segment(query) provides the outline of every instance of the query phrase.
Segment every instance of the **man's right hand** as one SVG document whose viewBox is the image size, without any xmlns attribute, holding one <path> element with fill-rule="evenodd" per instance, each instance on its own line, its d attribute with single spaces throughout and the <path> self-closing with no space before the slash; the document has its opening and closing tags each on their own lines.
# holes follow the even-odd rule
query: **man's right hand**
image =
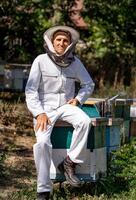
<svg viewBox="0 0 136 200">
<path fill-rule="evenodd" d="M 47 126 L 48 124 L 51 125 L 51 122 L 47 115 L 44 113 L 40 114 L 39 114 L 36 119 L 37 119 L 37 125 L 36 123 L 35 132 L 36 130 L 37 132 L 40 127 L 41 131 L 47 130 Z"/>
</svg>

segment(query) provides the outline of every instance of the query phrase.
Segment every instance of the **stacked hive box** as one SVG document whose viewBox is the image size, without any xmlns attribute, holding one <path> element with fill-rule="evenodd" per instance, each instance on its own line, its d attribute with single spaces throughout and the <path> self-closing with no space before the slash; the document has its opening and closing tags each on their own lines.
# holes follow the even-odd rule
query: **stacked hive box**
<svg viewBox="0 0 136 200">
<path fill-rule="evenodd" d="M 16 69 L 12 69 L 13 84 L 13 89 L 16 91 L 22 91 L 23 89 L 23 80 L 24 76 L 23 71 L 22 69 L 18 69 L 14 68 Z"/>
<path fill-rule="evenodd" d="M 81 179 L 79 180 L 88 181 L 96 181 L 100 176 L 104 176 L 106 175 L 107 167 L 107 163 L 106 142 L 106 137 L 105 133 L 106 131 L 107 119 L 105 118 L 101 118 L 97 109 L 95 105 L 89 105 L 85 104 L 81 107 L 92 120 L 92 125 L 88 138 L 86 151 L 84 155 L 86 159 L 84 164 L 80 164 L 80 166 L 77 166 L 76 171 L 77 176 Z M 65 158 L 70 147 L 72 136 L 73 127 L 69 124 L 61 121 L 59 124 L 58 121 L 52 133 L 52 137 L 51 137 L 53 148 L 53 153 L 50 172 L 50 176 L 52 180 L 62 181 L 64 178 L 62 174 L 60 174 L 57 168 L 58 164 Z"/>
<path fill-rule="evenodd" d="M 107 147 L 107 153 L 109 154 L 111 151 L 116 150 L 120 147 L 121 143 L 121 139 L 123 124 L 123 119 L 121 118 L 117 118 L 117 115 L 115 118 L 115 105 L 112 103 L 110 103 L 110 107 L 111 109 L 109 112 L 107 109 L 107 101 L 104 99 L 95 99 L 95 102 L 100 112 L 102 117 L 106 116 L 108 121 L 106 128 L 106 142 L 105 146 Z M 107 113 L 107 110 L 110 115 L 110 118 L 109 115 Z M 91 102 L 91 99 L 88 99 L 88 101 L 90 100 Z"/>
<path fill-rule="evenodd" d="M 106 131 L 106 141 L 107 153 L 111 153 L 114 150 L 120 149 L 119 148 L 121 144 L 121 132 L 123 125 L 122 127 L 123 123 L 123 119 L 119 118 L 110 118 L 109 117 L 107 126 Z"/>
<path fill-rule="evenodd" d="M 25 67 L 25 69 L 24 70 L 23 65 L 19 64 L 7 64 L 4 62 L 0 62 L 0 91 L 7 91 L 12 92 L 10 91 L 18 92 L 22 92 L 26 89 L 25 88 L 29 74 L 30 69 L 30 65 L 29 64 L 24 65 Z"/>
<path fill-rule="evenodd" d="M 133 102 L 133 100 L 131 99 L 116 99 L 114 106 L 113 116 L 116 118 L 122 118 L 123 120 L 122 135 L 121 139 L 121 143 L 123 144 L 127 142 L 129 142 L 130 138 L 130 108 Z"/>
</svg>

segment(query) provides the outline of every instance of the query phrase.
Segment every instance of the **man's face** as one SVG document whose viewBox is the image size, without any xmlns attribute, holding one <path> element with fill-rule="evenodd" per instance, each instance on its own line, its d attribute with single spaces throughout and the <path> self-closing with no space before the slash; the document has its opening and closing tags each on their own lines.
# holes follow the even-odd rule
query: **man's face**
<svg viewBox="0 0 136 200">
<path fill-rule="evenodd" d="M 57 54 L 61 55 L 65 52 L 66 48 L 70 45 L 70 38 L 65 34 L 62 33 L 64 32 L 61 33 L 54 38 L 53 43 L 54 48 Z"/>
</svg>

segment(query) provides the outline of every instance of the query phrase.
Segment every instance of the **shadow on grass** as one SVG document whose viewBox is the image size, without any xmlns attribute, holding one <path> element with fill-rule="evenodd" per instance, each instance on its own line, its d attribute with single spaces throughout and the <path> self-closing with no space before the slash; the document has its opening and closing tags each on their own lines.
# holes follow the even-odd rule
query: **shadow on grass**
<svg viewBox="0 0 136 200">
<path fill-rule="evenodd" d="M 13 102 L 25 102 L 25 93 L 23 92 L 7 91 L 3 92 L 0 92 L 0 99 L 6 102 L 10 102 L 9 101 L 12 103 Z"/>
<path fill-rule="evenodd" d="M 105 189 L 104 191 L 102 185 L 98 182 L 96 183 L 83 183 L 81 187 L 79 188 L 74 188 L 67 184 L 61 187 L 60 188 L 59 183 L 57 183 L 58 185 L 54 184 L 54 189 L 52 194 L 51 195 L 50 200 L 77 200 L 81 199 L 84 200 L 93 199 L 97 200 L 100 199 L 105 200 L 110 199 L 113 195 L 114 194 L 116 196 L 120 195 L 123 191 L 126 192 L 126 190 L 119 190 L 115 192 L 114 189 L 111 193 L 111 191 L 107 192 Z M 9 199 L 12 200 L 35 200 L 36 198 L 36 183 L 35 183 L 30 187 L 29 188 L 27 184 L 22 184 L 24 183 L 17 185 L 18 191 L 19 192 L 15 192 L 8 196 Z M 105 198 L 101 198 L 101 195 L 105 196 L 103 197 Z M 117 197 L 116 199 L 118 199 Z"/>
<path fill-rule="evenodd" d="M 25 187 L 28 187 L 28 183 L 31 182 L 31 179 L 35 179 L 36 178 L 35 175 L 34 163 L 33 160 L 31 160 L 29 161 L 24 158 L 24 162 L 21 161 L 21 164 L 20 161 L 17 162 L 15 167 L 9 166 L 11 167 L 4 166 L 3 173 L 4 171 L 3 176 L 0 177 L 0 188 L 2 189 L 10 187 L 14 187 L 16 189 L 21 189 Z"/>
</svg>

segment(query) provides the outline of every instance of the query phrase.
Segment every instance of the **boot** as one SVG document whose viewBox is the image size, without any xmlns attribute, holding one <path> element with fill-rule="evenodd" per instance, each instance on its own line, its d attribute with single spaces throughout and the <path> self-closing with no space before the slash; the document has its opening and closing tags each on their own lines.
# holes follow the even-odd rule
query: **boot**
<svg viewBox="0 0 136 200">
<path fill-rule="evenodd" d="M 37 193 L 37 200 L 49 200 L 50 192 L 43 192 L 41 193 Z"/>
<path fill-rule="evenodd" d="M 66 157 L 58 166 L 59 171 L 63 174 L 64 174 L 67 181 L 71 186 L 76 187 L 80 187 L 80 181 L 75 174 L 75 169 L 76 163 L 72 162 L 70 158 L 68 157 Z"/>
</svg>

